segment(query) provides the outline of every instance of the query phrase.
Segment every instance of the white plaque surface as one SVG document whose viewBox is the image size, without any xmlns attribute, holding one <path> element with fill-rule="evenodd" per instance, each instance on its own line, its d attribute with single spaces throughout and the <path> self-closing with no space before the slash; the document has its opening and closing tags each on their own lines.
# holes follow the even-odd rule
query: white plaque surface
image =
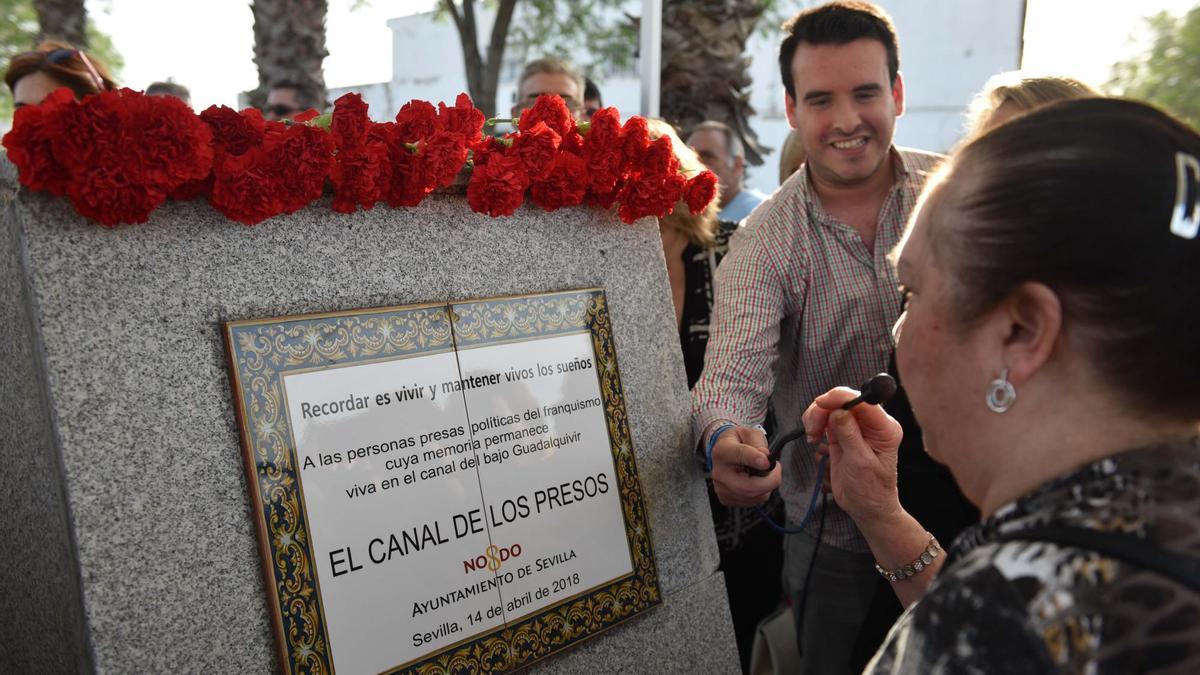
<svg viewBox="0 0 1200 675">
<path fill-rule="evenodd" d="M 238 376 L 236 386 L 252 393 L 278 389 L 264 401 L 280 405 L 287 416 L 261 414 L 271 407 L 242 396 L 243 432 L 259 489 L 266 569 L 278 592 L 281 647 L 292 671 L 310 668 L 314 656 L 330 669 L 347 675 L 487 664 L 487 670 L 512 670 L 659 602 L 602 291 L 582 291 L 437 307 L 406 308 L 230 324 L 229 342 Z M 261 446 L 274 447 L 283 442 L 296 480 L 268 489 L 268 478 L 289 475 L 263 469 Z M 250 374 L 276 348 L 292 357 L 295 367 L 266 367 L 269 378 Z M 287 600 L 288 571 L 310 590 L 312 607 Z M 309 621 L 320 629 L 290 640 Z M 318 353 L 296 358 L 305 341 Z M 341 347 L 320 355 L 321 341 Z"/>
</svg>

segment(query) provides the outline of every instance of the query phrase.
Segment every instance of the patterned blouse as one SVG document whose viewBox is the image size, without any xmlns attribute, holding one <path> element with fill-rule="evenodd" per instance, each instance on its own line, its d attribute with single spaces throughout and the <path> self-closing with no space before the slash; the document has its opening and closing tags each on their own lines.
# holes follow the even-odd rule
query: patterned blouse
<svg viewBox="0 0 1200 675">
<path fill-rule="evenodd" d="M 1031 528 L 1068 527 L 1130 534 L 1152 547 L 1200 560 L 1200 443 L 1199 439 L 1131 451 L 1095 462 L 1066 477 L 1056 479 L 997 511 L 993 516 L 963 532 L 951 548 L 949 562 L 925 596 L 900 618 L 866 673 L 1200 673 L 1200 592 L 1161 573 L 1081 548 L 1030 540 L 997 540 Z"/>
</svg>

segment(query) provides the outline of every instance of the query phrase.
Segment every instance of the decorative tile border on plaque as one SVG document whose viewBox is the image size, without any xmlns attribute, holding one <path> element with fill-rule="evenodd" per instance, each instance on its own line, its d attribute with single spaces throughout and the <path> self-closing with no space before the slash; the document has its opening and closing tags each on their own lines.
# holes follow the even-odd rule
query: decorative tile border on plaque
<svg viewBox="0 0 1200 675">
<path fill-rule="evenodd" d="M 264 571 L 271 596 L 271 608 L 285 672 L 332 673 L 333 663 L 303 495 L 299 480 L 296 449 L 284 396 L 283 375 L 290 372 L 381 361 L 587 332 L 591 339 L 633 572 L 565 599 L 524 618 L 460 642 L 388 671 L 421 673 L 504 672 L 515 670 L 588 638 L 662 602 L 655 561 L 628 424 L 606 296 L 601 288 L 446 304 L 397 307 L 226 323 L 226 338 L 246 466 L 257 517 Z"/>
</svg>

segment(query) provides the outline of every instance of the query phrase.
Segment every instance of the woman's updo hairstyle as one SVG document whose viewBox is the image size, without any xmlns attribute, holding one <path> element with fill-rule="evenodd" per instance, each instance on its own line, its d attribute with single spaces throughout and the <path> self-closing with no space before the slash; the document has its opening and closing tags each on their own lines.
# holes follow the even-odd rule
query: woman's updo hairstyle
<svg viewBox="0 0 1200 675">
<path fill-rule="evenodd" d="M 928 234 L 936 264 L 949 274 L 956 314 L 964 326 L 981 317 L 1024 282 L 1042 282 L 1055 291 L 1063 305 L 1065 336 L 1083 353 L 1098 375 L 1136 409 L 1180 419 L 1200 420 L 1200 235 L 1173 232 L 1172 224 L 1195 224 L 1200 217 L 1200 163 L 1200 134 L 1154 107 L 1127 100 L 1093 98 L 1053 103 L 1005 123 L 965 145 L 950 161 L 948 172 L 929 205 Z"/>
</svg>

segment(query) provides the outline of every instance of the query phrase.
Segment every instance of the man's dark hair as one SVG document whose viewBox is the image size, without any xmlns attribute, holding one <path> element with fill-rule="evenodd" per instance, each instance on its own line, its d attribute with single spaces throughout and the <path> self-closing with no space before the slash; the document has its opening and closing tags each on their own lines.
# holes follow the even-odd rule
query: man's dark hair
<svg viewBox="0 0 1200 675">
<path fill-rule="evenodd" d="M 801 42 L 817 45 L 843 45 L 862 38 L 878 40 L 886 49 L 890 82 L 894 87 L 899 69 L 899 50 L 894 23 L 882 9 L 871 3 L 854 0 L 838 0 L 800 12 L 783 24 L 782 28 L 787 35 L 780 45 L 779 57 L 782 79 L 786 92 L 794 98 L 798 97 L 793 79 L 791 67 L 795 51 Z"/>
<path fill-rule="evenodd" d="M 281 80 L 273 83 L 269 89 L 293 89 L 296 93 L 296 99 L 302 110 L 315 109 L 322 112 L 326 106 L 325 96 L 323 92 L 319 94 L 309 87 L 292 80 Z"/>
<path fill-rule="evenodd" d="M 585 82 L 583 98 L 585 101 L 593 99 L 597 100 L 601 107 L 603 107 L 603 103 L 601 93 L 597 85 L 589 78 L 585 78 Z"/>
</svg>

